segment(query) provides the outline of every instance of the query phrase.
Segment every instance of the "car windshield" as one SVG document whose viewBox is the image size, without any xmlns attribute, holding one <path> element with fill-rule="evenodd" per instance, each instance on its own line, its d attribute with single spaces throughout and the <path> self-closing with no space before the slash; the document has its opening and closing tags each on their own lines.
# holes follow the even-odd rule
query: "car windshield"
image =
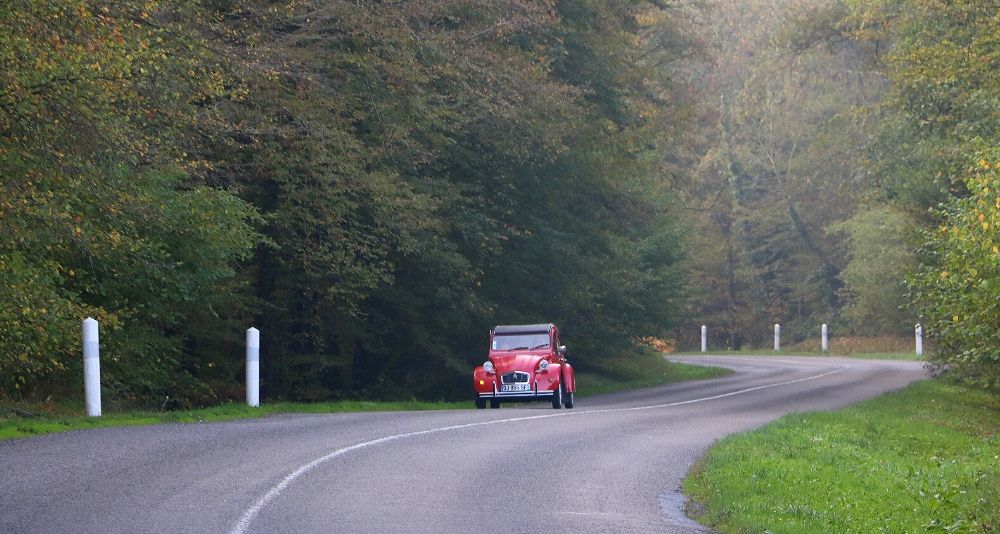
<svg viewBox="0 0 1000 534">
<path fill-rule="evenodd" d="M 525 334 L 495 335 L 493 339 L 492 350 L 528 350 L 548 347 L 550 343 L 548 333 L 538 333 L 536 334 Z"/>
</svg>

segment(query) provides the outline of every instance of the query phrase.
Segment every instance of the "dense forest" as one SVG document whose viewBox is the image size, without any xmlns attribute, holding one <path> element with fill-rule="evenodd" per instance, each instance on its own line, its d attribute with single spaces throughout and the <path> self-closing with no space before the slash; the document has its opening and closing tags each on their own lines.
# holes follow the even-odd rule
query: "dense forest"
<svg viewBox="0 0 1000 534">
<path fill-rule="evenodd" d="M 995 1 L 891 0 L 717 0 L 702 15 L 698 33 L 707 47 L 707 65 L 693 72 L 702 97 L 693 187 L 680 191 L 692 213 L 690 276 L 698 293 L 688 304 L 694 315 L 727 338 L 720 343 L 729 348 L 766 346 L 770 324 L 777 322 L 792 341 L 816 337 L 820 323 L 827 323 L 842 336 L 912 336 L 914 323 L 924 323 L 938 348 L 932 360 L 938 369 L 950 368 L 984 384 L 997 385 L 1000 354 L 997 350 L 995 293 L 1000 257 L 993 243 L 1000 237 L 993 222 L 1000 199 L 992 197 L 1000 136 L 1000 11 Z"/>
<path fill-rule="evenodd" d="M 483 358 L 488 329 L 501 323 L 557 322 L 581 370 L 601 371 L 610 355 L 630 354 L 646 338 L 690 344 L 699 324 L 709 324 L 728 348 L 761 345 L 774 321 L 801 340 L 822 321 L 851 336 L 905 335 L 923 321 L 936 342 L 935 362 L 988 386 L 999 384 L 1000 198 L 1000 13 L 993 0 L 734 0 L 348 1 L 11 0 L 0 10 L 0 399 L 79 395 L 81 318 L 93 315 L 101 324 L 103 386 L 111 403 L 188 406 L 240 397 L 244 329 L 260 328 L 263 393 L 268 398 L 467 398 L 470 367 Z"/>
</svg>

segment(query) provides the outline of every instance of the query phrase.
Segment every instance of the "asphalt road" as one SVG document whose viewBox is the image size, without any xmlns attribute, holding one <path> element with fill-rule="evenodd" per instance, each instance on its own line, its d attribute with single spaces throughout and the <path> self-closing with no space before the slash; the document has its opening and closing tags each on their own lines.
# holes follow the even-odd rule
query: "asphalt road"
<svg viewBox="0 0 1000 534">
<path fill-rule="evenodd" d="M 699 527 L 682 516 L 678 485 L 692 465 L 718 437 L 760 426 L 789 412 L 834 409 L 895 389 L 924 376 L 918 362 L 776 357 L 688 357 L 671 359 L 730 367 L 737 372 L 727 377 L 596 397 L 580 397 L 574 410 L 553 410 L 548 404 L 516 405 L 498 410 L 281 416 L 252 421 L 88 430 L 0 443 L 0 533 L 279 532 L 505 532 L 697 532 Z"/>
</svg>

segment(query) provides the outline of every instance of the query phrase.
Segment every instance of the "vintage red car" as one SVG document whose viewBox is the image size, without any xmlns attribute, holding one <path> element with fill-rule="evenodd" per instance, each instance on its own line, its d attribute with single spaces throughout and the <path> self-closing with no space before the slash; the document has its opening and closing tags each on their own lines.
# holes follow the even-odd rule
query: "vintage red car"
<svg viewBox="0 0 1000 534">
<path fill-rule="evenodd" d="M 549 400 L 555 409 L 574 407 L 575 379 L 573 368 L 566 359 L 566 347 L 560 344 L 559 330 L 553 323 L 524 325 L 500 325 L 490 332 L 490 348 L 487 362 L 475 368 L 473 379 L 476 408 L 484 409 L 488 400 L 491 408 L 499 408 L 502 402 L 515 402 Z"/>
</svg>

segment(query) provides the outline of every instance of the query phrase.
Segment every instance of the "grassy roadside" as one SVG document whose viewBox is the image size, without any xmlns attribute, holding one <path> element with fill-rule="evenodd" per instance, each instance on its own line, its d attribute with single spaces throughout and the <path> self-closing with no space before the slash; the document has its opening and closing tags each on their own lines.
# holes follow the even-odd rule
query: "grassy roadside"
<svg viewBox="0 0 1000 534">
<path fill-rule="evenodd" d="M 811 356 L 834 356 L 867 359 L 922 360 L 915 353 L 915 345 L 912 337 L 900 336 L 885 336 L 865 337 L 837 336 L 829 339 L 829 350 L 826 354 L 820 350 L 821 344 L 820 338 L 808 339 L 795 343 L 783 344 L 780 352 L 773 351 L 773 345 L 736 351 L 712 351 L 706 354 L 717 355 L 744 355 L 767 356 L 792 355 Z M 691 351 L 677 354 L 686 355 L 698 355 L 703 353 Z M 925 349 L 932 350 L 930 344 L 925 344 Z"/>
<path fill-rule="evenodd" d="M 855 353 L 843 355 L 845 357 L 863 359 L 899 360 L 923 361 L 925 357 L 918 356 L 913 352 L 907 352 L 903 353 L 897 352 L 889 352 L 887 353 Z"/>
<path fill-rule="evenodd" d="M 100 418 L 92 418 L 80 415 L 81 408 L 57 407 L 46 409 L 44 413 L 37 413 L 30 410 L 30 406 L 16 408 L 0 407 L 0 439 L 20 438 L 49 433 L 81 429 L 178 423 L 212 422 L 263 417 L 270 415 L 292 413 L 328 413 L 374 411 L 395 411 L 440 410 L 466 408 L 472 403 L 410 401 L 400 402 L 338 401 L 321 403 L 264 402 L 259 408 L 251 408 L 244 404 L 230 403 L 202 409 L 155 412 L 138 411 L 106 412 Z"/>
<path fill-rule="evenodd" d="M 649 387 L 675 382 L 713 378 L 730 374 L 731 370 L 718 368 L 667 362 L 661 353 L 651 350 L 647 350 L 639 354 L 615 357 L 603 361 L 600 371 L 577 371 L 578 397 Z"/>
<path fill-rule="evenodd" d="M 717 443 L 684 483 L 684 490 L 692 499 L 700 521 L 724 533 L 875 532 L 988 532 L 1000 530 L 1000 396 L 928 379 L 901 390 L 840 411 L 789 415 L 757 431 L 732 436 Z"/>
<path fill-rule="evenodd" d="M 764 349 L 757 350 L 719 351 L 703 353 L 699 352 L 677 352 L 676 355 L 683 356 L 801 356 L 828 357 L 840 357 L 864 359 L 905 360 L 920 361 L 924 359 L 911 352 L 892 352 L 848 353 L 839 354 L 835 353 L 824 353 L 816 351 L 797 351 L 790 349 L 784 349 L 780 352 Z"/>
<path fill-rule="evenodd" d="M 263 402 L 259 408 L 251 408 L 239 403 L 231 403 L 202 409 L 154 412 L 142 411 L 106 412 L 100 419 L 82 416 L 83 404 L 80 400 L 66 405 L 0 405 L 0 440 L 25 437 L 79 429 L 176 423 L 212 422 L 252 418 L 289 413 L 319 413 L 472 409 L 472 401 L 442 402 L 407 401 L 401 402 L 345 401 L 319 403 Z M 651 350 L 636 354 L 619 356 L 603 361 L 605 371 L 579 373 L 577 379 L 581 397 L 597 394 L 652 386 L 679 381 L 709 378 L 729 373 L 724 369 L 668 363 L 658 354 Z"/>
</svg>

